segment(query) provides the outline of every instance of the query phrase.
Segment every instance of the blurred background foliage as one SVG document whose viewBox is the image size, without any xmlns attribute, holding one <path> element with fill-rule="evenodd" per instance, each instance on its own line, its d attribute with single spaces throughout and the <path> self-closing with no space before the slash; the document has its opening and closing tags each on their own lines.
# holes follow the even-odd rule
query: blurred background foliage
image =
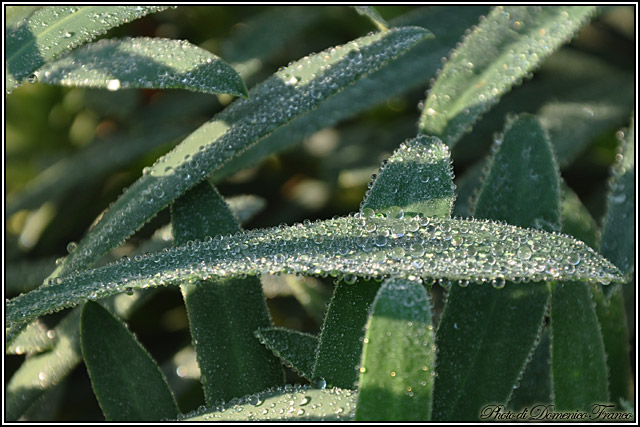
<svg viewBox="0 0 640 427">
<path fill-rule="evenodd" d="M 567 45 L 550 57 L 539 70 L 483 117 L 452 151 L 456 183 L 486 156 L 495 134 L 504 127 L 505 115 L 525 112 L 538 113 L 542 120 L 560 120 L 547 126 L 561 134 L 568 120 L 570 133 L 584 132 L 582 149 L 568 153 L 561 172 L 567 184 L 575 191 L 599 225 L 604 214 L 607 179 L 615 157 L 620 129 L 627 127 L 634 102 L 634 72 L 636 64 L 633 6 L 607 7 Z M 372 174 L 403 140 L 416 134 L 416 125 L 430 80 L 426 75 L 422 84 L 403 94 L 309 137 L 297 145 L 216 184 L 222 195 L 254 194 L 266 200 L 266 207 L 245 224 L 245 229 L 329 218 L 357 211 Z M 144 140 L 145 130 L 168 123 L 181 125 L 185 136 L 232 101 L 228 96 L 205 95 L 182 91 L 132 90 L 114 91 L 56 87 L 33 83 L 24 85 L 6 97 L 5 148 L 6 204 L 12 202 L 31 181 L 60 162 L 95 148 L 94 162 L 113 154 L 107 148 L 121 137 L 138 133 Z M 242 73 L 249 89 L 292 60 L 348 41 L 375 30 L 370 21 L 349 7 L 215 6 L 188 6 L 153 14 L 110 31 L 102 37 L 144 36 L 186 39 L 220 56 Z M 8 278 L 19 269 L 31 271 L 34 285 L 53 269 L 54 259 L 65 255 L 68 242 L 79 240 L 101 212 L 152 163 L 180 140 L 178 133 L 171 142 L 155 144 L 134 159 L 123 160 L 97 178 L 74 180 L 73 191 L 56 195 L 54 182 L 51 201 L 6 216 L 5 258 Z M 164 370 L 184 412 L 203 404 L 185 311 L 178 288 L 156 290 L 128 323 Z M 317 334 L 333 285 L 330 279 L 284 277 L 262 278 L 274 325 Z M 50 420 L 102 420 L 102 414 L 91 391 L 85 367 L 81 365 L 52 393 L 44 395 L 42 405 L 51 405 Z M 169 223 L 169 213 L 166 209 L 112 255 L 129 255 L 158 228 Z M 412 11 L 416 6 L 378 6 L 379 13 L 388 20 Z M 270 47 L 268 37 L 256 36 L 251 29 L 271 22 L 271 31 L 283 32 Z M 4 375 L 7 381 L 25 356 L 7 356 Z M 60 318 L 59 314 L 42 319 L 51 328 Z M 293 25 L 272 25 L 288 14 Z M 294 373 L 288 371 L 289 382 L 305 382 Z M 464 214 L 462 196 L 457 214 Z M 434 295 L 437 315 L 439 295 Z M 7 290 L 6 298 L 16 295 Z"/>
</svg>

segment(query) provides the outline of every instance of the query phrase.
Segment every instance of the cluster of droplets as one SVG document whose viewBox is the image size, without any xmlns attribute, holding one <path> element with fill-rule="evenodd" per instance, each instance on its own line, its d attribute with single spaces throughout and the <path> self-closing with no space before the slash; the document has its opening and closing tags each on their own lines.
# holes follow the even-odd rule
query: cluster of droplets
<svg viewBox="0 0 640 427">
<path fill-rule="evenodd" d="M 357 392 L 335 388 L 329 389 L 319 389 L 297 384 L 293 385 L 288 384 L 282 387 L 275 387 L 265 391 L 245 396 L 241 398 L 235 398 L 228 402 L 220 402 L 213 407 L 208 409 L 203 407 L 192 413 L 180 416 L 179 421 L 194 420 L 202 421 L 247 420 L 257 421 L 282 420 L 328 420 L 351 420 L 355 415 Z"/>
<path fill-rule="evenodd" d="M 102 40 L 79 48 L 71 54 L 46 65 L 38 72 L 40 81 L 71 86 L 99 87 L 114 91 L 124 88 L 182 88 L 207 93 L 228 93 L 241 96 L 243 85 L 242 80 L 232 68 L 210 52 L 182 40 L 143 37 L 135 38 L 126 37 L 122 39 Z"/>
<path fill-rule="evenodd" d="M 164 250 L 160 254 L 141 255 L 106 266 L 61 278 L 57 286 L 44 286 L 7 303 L 7 324 L 26 318 L 31 318 L 76 304 L 87 299 L 95 299 L 121 292 L 127 287 L 142 288 L 228 277 L 267 274 L 293 274 L 340 277 L 348 275 L 379 280 L 392 276 L 411 278 L 436 278 L 479 282 L 502 281 L 587 280 L 607 284 L 614 280 L 621 280 L 619 270 L 583 243 L 567 236 L 511 226 L 489 221 L 426 218 L 420 214 L 409 218 L 399 207 L 391 207 L 385 216 L 368 209 L 359 214 L 323 221 L 255 230 L 207 239 Z"/>
</svg>

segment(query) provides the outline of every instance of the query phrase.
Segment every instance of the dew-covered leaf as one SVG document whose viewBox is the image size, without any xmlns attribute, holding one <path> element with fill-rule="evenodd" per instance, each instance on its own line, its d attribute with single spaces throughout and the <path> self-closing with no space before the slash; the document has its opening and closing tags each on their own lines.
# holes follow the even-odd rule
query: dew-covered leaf
<svg viewBox="0 0 640 427">
<path fill-rule="evenodd" d="M 595 249 L 599 238 L 599 231 L 598 226 L 588 210 L 583 204 L 577 194 L 569 187 L 564 182 L 561 186 L 562 194 L 561 206 L 562 228 L 562 232 L 584 242 L 589 246 Z"/>
<path fill-rule="evenodd" d="M 278 360 L 253 337 L 255 329 L 271 327 L 271 323 L 260 281 L 256 276 L 246 278 L 214 279 L 182 282 L 180 286 L 189 320 L 189 326 L 201 373 L 201 379 L 207 404 L 211 405 L 220 400 L 225 400 L 262 390 L 267 387 L 284 384 L 284 373 Z M 183 245 L 190 241 L 212 240 L 215 236 L 239 231 L 240 227 L 222 197 L 206 180 L 187 192 L 173 204 L 171 209 L 173 233 L 176 245 Z"/>
<path fill-rule="evenodd" d="M 95 226 L 80 242 L 76 251 L 68 256 L 57 274 L 64 274 L 87 266 L 103 253 L 122 242 L 159 211 L 233 157 L 270 134 L 289 125 L 317 108 L 338 93 L 374 71 L 379 70 L 429 35 L 426 30 L 419 28 L 401 28 L 367 36 L 292 63 L 252 90 L 248 100 L 238 100 L 193 133 L 171 152 L 160 159 L 116 201 Z"/>
<path fill-rule="evenodd" d="M 81 306 L 69 312 L 50 332 L 55 338 L 55 343 L 52 350 L 44 353 L 30 356 L 19 368 L 9 381 L 6 390 L 6 416 L 8 420 L 16 420 L 24 414 L 41 396 L 60 384 L 82 360 L 79 327 Z M 106 301 L 120 316 L 127 317 L 146 297 L 136 292 L 134 295 L 119 295 Z"/>
<path fill-rule="evenodd" d="M 370 6 L 352 6 L 360 15 L 365 16 L 376 26 L 378 30 L 383 31 L 387 30 L 389 26 L 388 22 L 384 19 L 374 7 Z"/>
<path fill-rule="evenodd" d="M 43 6 L 6 6 L 5 11 L 5 34 L 13 27 L 18 23 L 23 20 L 27 18 Z"/>
<path fill-rule="evenodd" d="M 419 127 L 422 133 L 438 136 L 449 146 L 453 146 L 466 130 L 472 126 L 478 117 L 498 102 L 501 96 L 517 84 L 559 46 L 571 38 L 595 11 L 595 6 L 498 6 L 465 39 L 462 45 L 454 51 L 430 91 L 421 116 Z"/>
<path fill-rule="evenodd" d="M 233 399 L 227 403 L 210 408 L 183 415 L 178 418 L 179 422 L 190 421 L 289 421 L 295 422 L 316 421 L 335 421 L 354 420 L 357 392 L 338 388 L 316 389 L 305 386 L 292 386 L 288 384 L 283 387 L 273 388 L 257 393 Z"/>
<path fill-rule="evenodd" d="M 116 421 L 157 421 L 168 418 L 175 418 L 179 412 L 172 393 L 157 364 L 124 324 L 99 304 L 89 301 L 83 307 L 80 324 L 82 353 L 91 381 L 94 393 L 107 420 Z"/>
<path fill-rule="evenodd" d="M 359 394 L 356 412 L 356 419 L 362 421 L 428 421 L 431 417 L 436 355 L 435 339 L 431 317 L 431 303 L 426 290 L 421 281 L 416 281 L 401 279 L 389 279 L 380 288 L 373 302 L 367 323 L 359 377 Z"/>
<path fill-rule="evenodd" d="M 139 18 L 148 14 L 164 10 L 169 6 L 49 6 L 37 10 L 23 20 L 17 23 L 11 28 L 7 28 L 6 37 L 5 67 L 6 73 L 6 94 L 10 93 L 13 89 L 20 85 L 23 80 L 43 65 L 58 57 L 65 52 L 91 40 L 112 28 Z"/>
<path fill-rule="evenodd" d="M 41 67 L 37 72 L 38 82 L 57 85 L 101 88 L 113 91 L 128 88 L 181 89 L 213 94 L 228 94 L 238 96 L 247 96 L 248 92 L 242 79 L 234 69 L 217 56 L 184 40 L 142 37 L 132 38 L 128 37 L 121 39 L 106 39 L 85 45 L 62 57 Z"/>
<path fill-rule="evenodd" d="M 427 217 L 439 217 L 446 218 L 450 216 L 455 194 L 449 149 L 437 138 L 420 135 L 415 138 L 403 142 L 378 172 L 377 177 L 372 183 L 371 187 L 363 202 L 361 211 L 366 208 L 384 212 L 393 207 L 398 207 L 402 209 L 405 215 L 412 215 L 421 214 Z"/>
<path fill-rule="evenodd" d="M 401 144 L 378 173 L 361 206 L 360 216 L 364 218 L 372 218 L 376 211 L 391 218 L 410 217 L 419 213 L 424 218 L 434 217 L 449 218 L 454 197 L 449 150 L 436 138 L 419 136 Z M 325 379 L 328 384 L 343 387 L 352 387 L 358 377 L 357 366 L 361 360 L 364 327 L 368 317 L 369 308 L 377 292 L 380 285 L 372 281 L 358 280 L 354 277 L 350 277 L 338 283 L 328 309 L 320 337 L 320 343 L 317 355 L 314 377 Z M 414 255 L 419 255 L 423 248 L 418 244 L 411 247 Z M 375 227 L 372 221 L 364 225 L 369 232 L 374 231 Z M 399 250 L 394 256 L 405 256 Z"/>
<path fill-rule="evenodd" d="M 315 355 L 318 344 L 318 338 L 312 335 L 292 330 L 281 328 L 261 328 L 254 332 L 259 341 L 270 350 L 287 365 L 303 377 L 312 381 L 312 375 L 315 362 Z"/>
<path fill-rule="evenodd" d="M 612 177 L 607 201 L 608 205 L 603 226 L 600 252 L 617 266 L 623 273 L 633 272 L 634 264 L 635 243 L 633 238 L 636 224 L 634 215 L 635 195 L 635 181 L 634 177 L 635 161 L 634 125 L 633 120 L 622 144 L 616 163 L 612 169 Z"/>
<path fill-rule="evenodd" d="M 39 321 L 35 321 L 27 326 L 11 343 L 6 349 L 6 354 L 15 354 L 19 355 L 33 353 L 40 353 L 44 351 L 50 350 L 55 346 L 57 339 L 53 330 L 49 330 L 46 326 Z"/>
<path fill-rule="evenodd" d="M 623 281 L 618 269 L 583 243 L 563 235 L 487 221 L 427 218 L 422 217 L 397 219 L 379 217 L 367 218 L 348 216 L 305 225 L 301 224 L 248 231 L 214 239 L 210 242 L 196 242 L 172 248 L 162 252 L 120 261 L 106 266 L 54 279 L 50 285 L 39 288 L 6 302 L 6 327 L 30 320 L 47 313 L 77 304 L 88 299 L 96 299 L 133 289 L 165 285 L 175 285 L 187 280 L 205 280 L 216 277 L 235 277 L 248 274 L 295 273 L 306 275 L 330 274 L 337 277 L 357 277 L 381 279 L 389 275 L 479 281 L 504 280 L 519 281 L 584 280 L 607 283 Z M 493 258 L 491 263 L 486 260 L 490 253 Z"/>
<path fill-rule="evenodd" d="M 590 290 L 586 282 L 560 281 L 552 285 L 551 300 L 551 359 L 553 403 L 556 411 L 590 411 L 594 403 L 608 402 L 609 398 L 606 357 L 601 332 Z"/>
<path fill-rule="evenodd" d="M 541 332 L 550 294 L 546 283 L 515 283 L 498 280 L 488 284 L 463 283 L 465 287 L 453 286 L 449 293 L 437 333 L 439 354 L 438 375 L 435 386 L 434 419 L 468 421 L 479 419 L 483 407 L 489 404 L 506 404 L 532 353 Z M 475 217 L 506 221 L 520 226 L 541 228 L 550 231 L 560 228 L 560 208 L 559 171 L 554 159 L 551 144 L 543 129 L 533 116 L 523 115 L 507 124 L 504 134 L 496 140 L 488 174 L 480 192 L 475 208 Z M 524 241 L 514 256 L 527 258 L 535 257 L 533 243 Z M 487 253 L 486 257 L 492 262 L 497 253 Z"/>
</svg>

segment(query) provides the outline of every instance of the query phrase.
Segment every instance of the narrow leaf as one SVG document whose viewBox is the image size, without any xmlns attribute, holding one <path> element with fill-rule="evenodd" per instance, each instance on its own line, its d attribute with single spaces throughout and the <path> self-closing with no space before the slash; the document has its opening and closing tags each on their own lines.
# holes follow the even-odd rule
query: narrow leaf
<svg viewBox="0 0 640 427">
<path fill-rule="evenodd" d="M 503 280 L 533 281 L 556 280 L 586 280 L 606 283 L 623 280 L 617 268 L 584 244 L 567 236 L 486 221 L 426 219 L 422 217 L 397 219 L 344 217 L 311 224 L 246 231 L 208 242 L 196 242 L 134 259 L 124 260 L 102 267 L 54 279 L 53 285 L 41 287 L 6 302 L 6 327 L 32 319 L 55 310 L 75 305 L 89 298 L 99 298 L 137 288 L 176 284 L 189 280 L 263 273 L 297 273 L 307 275 L 331 274 L 337 276 L 380 278 L 390 275 L 398 275 L 455 280 Z M 469 252 L 493 255 L 495 263 L 489 263 L 479 256 L 469 257 Z M 581 268 L 574 268 L 578 259 Z M 454 235 L 463 239 L 453 239 Z"/>
<path fill-rule="evenodd" d="M 361 206 L 360 217 L 372 218 L 375 211 L 386 213 L 389 218 L 410 217 L 419 213 L 427 217 L 449 218 L 454 196 L 451 167 L 448 149 L 436 138 L 419 136 L 403 143 L 393 154 L 379 172 Z M 314 373 L 314 377 L 323 378 L 328 384 L 343 387 L 352 387 L 358 377 L 357 367 L 361 360 L 365 324 L 367 320 L 370 306 L 380 286 L 377 282 L 361 280 L 353 284 L 355 277 L 350 277 L 344 282 L 339 282 L 336 287 L 322 329 Z M 421 244 L 409 247 L 411 254 L 419 257 L 423 249 Z M 376 228 L 374 222 L 365 220 L 364 228 L 371 232 Z M 397 258 L 405 256 L 398 251 L 394 256 Z"/>
<path fill-rule="evenodd" d="M 260 281 L 256 276 L 243 279 L 208 279 L 184 282 L 180 285 L 188 317 L 192 340 L 197 356 L 206 403 L 211 405 L 218 401 L 259 391 L 267 387 L 284 384 L 284 373 L 278 360 L 254 338 L 255 329 L 270 327 L 271 323 Z M 239 225 L 217 190 L 205 181 L 186 193 L 172 205 L 172 226 L 176 245 L 184 244 L 189 241 L 204 240 L 226 233 L 240 231 Z"/>
<path fill-rule="evenodd" d="M 606 358 L 601 334 L 590 290 L 586 283 L 561 281 L 552 286 L 551 313 L 551 349 L 553 402 L 556 411 L 589 411 L 594 403 L 609 402 Z"/>
<path fill-rule="evenodd" d="M 107 420 L 118 421 L 156 421 L 168 418 L 175 418 L 178 413 L 176 402 L 157 364 L 121 321 L 117 319 L 99 304 L 87 301 L 82 311 L 80 327 L 83 357 L 91 379 L 93 389 Z"/>
<path fill-rule="evenodd" d="M 80 242 L 77 250 L 68 257 L 57 274 L 64 274 L 85 267 L 103 253 L 119 244 L 159 211 L 238 153 L 280 128 L 312 111 L 345 88 L 355 84 L 358 80 L 383 67 L 424 38 L 430 33 L 420 28 L 402 28 L 364 37 L 342 46 L 305 58 L 293 63 L 251 91 L 250 100 L 238 100 L 193 133 L 175 149 L 157 161 L 148 174 L 144 175 L 125 192 L 87 235 Z"/>
<path fill-rule="evenodd" d="M 354 419 L 357 393 L 349 390 L 343 390 L 338 388 L 324 389 L 314 389 L 307 386 L 296 386 L 286 385 L 283 387 L 273 388 L 257 393 L 234 399 L 226 404 L 181 416 L 177 421 L 296 421 L 300 422 L 309 421 L 337 421 L 350 420 Z"/>
<path fill-rule="evenodd" d="M 539 338 L 550 295 L 546 283 L 518 284 L 499 280 L 491 282 L 493 286 L 472 284 L 467 287 L 452 286 L 438 329 L 439 360 L 446 362 L 439 365 L 434 406 L 434 418 L 441 420 L 477 420 L 486 404 L 506 404 L 523 372 Z M 559 171 L 554 159 L 550 141 L 536 119 L 529 115 L 523 115 L 507 124 L 503 137 L 497 138 L 487 178 L 480 192 L 475 208 L 476 217 L 507 221 L 514 224 L 551 230 L 559 228 L 560 208 Z M 524 241 L 515 254 L 516 258 L 537 256 L 528 242 Z M 486 254 L 491 261 L 497 253 Z"/>
<path fill-rule="evenodd" d="M 388 29 L 389 25 L 385 19 L 380 16 L 379 12 L 375 8 L 371 6 L 352 6 L 359 14 L 367 17 L 380 31 L 384 31 Z"/>
<path fill-rule="evenodd" d="M 382 285 L 373 303 L 367 324 L 360 370 L 359 393 L 356 415 L 356 420 L 411 421 L 428 421 L 431 417 L 436 355 L 435 339 L 431 317 L 430 298 L 421 282 L 401 279 L 390 279 Z"/>
<path fill-rule="evenodd" d="M 139 18 L 148 14 L 164 10 L 168 6 L 125 6 L 121 7 L 105 6 L 50 6 L 39 9 L 7 31 L 6 38 L 6 50 L 5 69 L 7 73 L 6 90 L 7 95 L 26 78 L 43 65 L 58 57 L 65 52 L 91 40 L 104 33 L 109 29 Z"/>
<path fill-rule="evenodd" d="M 221 93 L 239 96 L 247 96 L 248 92 L 242 78 L 227 64 L 217 56 L 184 40 L 142 37 L 134 38 L 127 37 L 122 39 L 101 40 L 81 47 L 59 59 L 49 63 L 39 69 L 37 74 L 39 82 L 57 85 L 101 88 L 111 90 L 131 88 L 184 89 L 206 93 Z"/>
<path fill-rule="evenodd" d="M 453 178 L 449 149 L 438 138 L 421 135 L 403 143 L 394 153 L 380 170 L 363 203 L 362 207 L 384 212 L 386 210 L 393 207 L 401 208 L 405 215 L 413 216 L 419 213 L 427 217 L 436 217 L 449 218 L 455 197 L 455 187 L 452 182 Z"/>
<path fill-rule="evenodd" d="M 270 350 L 288 366 L 305 378 L 311 381 L 315 360 L 315 354 L 318 343 L 318 338 L 312 335 L 292 330 L 280 328 L 261 328 L 254 332 L 259 341 Z"/>
<path fill-rule="evenodd" d="M 536 347 L 531 359 L 527 364 L 524 372 L 517 387 L 513 392 L 509 401 L 508 409 L 513 411 L 520 412 L 525 408 L 531 409 L 534 405 L 548 405 L 552 404 L 551 391 L 551 372 L 550 337 L 549 328 L 545 328 Z"/>
<path fill-rule="evenodd" d="M 532 71 L 550 54 L 573 35 L 595 11 L 594 6 L 542 6 L 498 6 L 474 30 L 452 54 L 430 92 L 423 110 L 419 126 L 421 132 L 440 137 L 448 146 L 453 146 L 466 130 L 505 93 Z"/>
</svg>

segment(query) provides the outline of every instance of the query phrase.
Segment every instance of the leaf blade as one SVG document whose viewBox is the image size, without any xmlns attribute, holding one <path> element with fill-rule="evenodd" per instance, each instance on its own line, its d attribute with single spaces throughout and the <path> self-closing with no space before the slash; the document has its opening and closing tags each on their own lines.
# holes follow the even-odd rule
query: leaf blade
<svg viewBox="0 0 640 427">
<path fill-rule="evenodd" d="M 441 137 L 447 145 L 452 146 L 475 121 L 518 81 L 534 68 L 559 45 L 567 40 L 595 11 L 595 7 L 554 7 L 544 8 L 497 6 L 452 55 L 428 96 L 419 124 L 420 132 Z"/>
<path fill-rule="evenodd" d="M 127 37 L 120 39 L 107 39 L 84 45 L 61 58 L 45 65 L 38 70 L 38 82 L 55 85 L 99 88 L 111 90 L 130 88 L 181 89 L 213 94 L 228 94 L 236 96 L 248 96 L 248 91 L 242 79 L 237 72 L 217 56 L 188 42 L 170 39 L 143 37 Z"/>
<path fill-rule="evenodd" d="M 51 6 L 37 10 L 29 17 L 7 31 L 7 54 L 5 65 L 7 71 L 6 94 L 10 93 L 17 86 L 28 76 L 34 72 L 41 66 L 59 56 L 63 53 L 104 33 L 109 29 L 151 13 L 165 10 L 168 6 L 127 6 L 116 8 L 108 6 Z"/>
<path fill-rule="evenodd" d="M 157 421 L 166 418 L 175 418 L 179 412 L 172 393 L 157 364 L 128 330 L 125 325 L 97 303 L 87 302 L 82 311 L 80 327 L 82 353 L 90 376 L 94 392 L 107 419 L 125 421 L 153 420 Z M 135 376 L 130 375 L 135 371 Z"/>
<path fill-rule="evenodd" d="M 436 355 L 435 337 L 433 330 L 430 299 L 422 283 L 418 281 L 391 279 L 384 283 L 377 294 L 372 306 L 367 324 L 360 373 L 358 404 L 356 410 L 356 420 L 429 421 L 431 417 Z"/>
<path fill-rule="evenodd" d="M 318 338 L 312 335 L 292 330 L 281 328 L 261 328 L 255 331 L 256 337 L 270 350 L 279 358 L 288 365 L 295 371 L 308 380 L 312 380 L 315 361 L 315 354 L 318 343 Z"/>
</svg>

